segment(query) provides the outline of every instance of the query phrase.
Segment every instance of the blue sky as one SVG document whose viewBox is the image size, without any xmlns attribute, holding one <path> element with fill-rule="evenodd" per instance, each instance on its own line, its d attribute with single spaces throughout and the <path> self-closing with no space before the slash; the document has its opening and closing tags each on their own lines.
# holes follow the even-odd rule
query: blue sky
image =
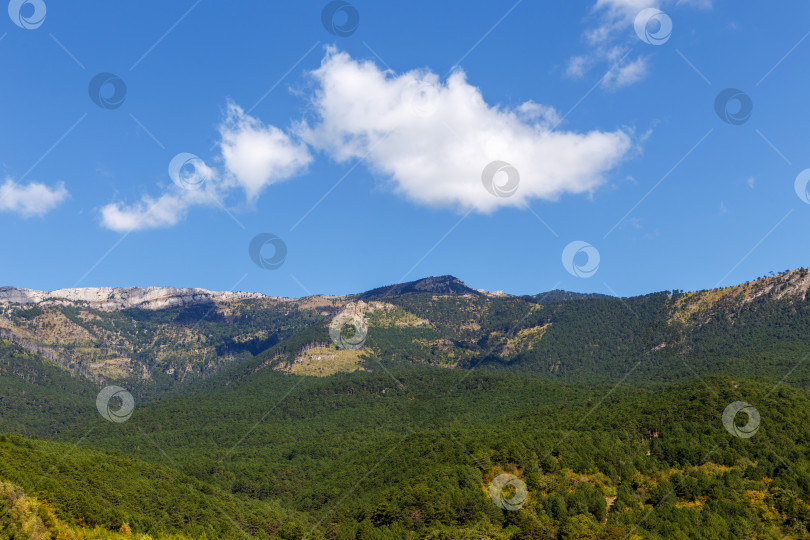
<svg viewBox="0 0 810 540">
<path fill-rule="evenodd" d="M 810 208 L 796 192 L 796 177 L 810 166 L 807 92 L 810 6 L 805 2 L 758 3 L 711 0 L 600 0 L 563 2 L 434 2 L 329 4 L 325 2 L 203 1 L 117 3 L 14 0 L 0 23 L 1 102 L 0 155 L 0 218 L 5 256 L 0 259 L 0 284 L 46 290 L 77 286 L 167 285 L 297 296 L 313 293 L 347 293 L 431 275 L 453 274 L 475 287 L 529 295 L 553 288 L 630 295 L 675 288 L 693 290 L 738 283 L 774 271 L 810 265 L 804 232 L 810 227 Z M 739 118 L 737 98 L 716 112 L 716 97 L 730 87 L 754 106 L 749 118 Z M 286 258 L 274 257 L 272 242 L 251 258 L 250 240 L 266 232 L 286 245 Z M 489 163 L 501 164 L 489 192 L 481 175 Z M 177 154 L 192 160 L 172 178 L 168 168 Z M 323 10 L 332 7 L 334 27 L 323 25 Z M 514 193 L 504 183 L 509 172 L 517 175 Z M 360 18 L 356 28 L 343 28 L 353 12 Z M 95 78 L 101 91 L 91 99 L 89 87 Z"/>
</svg>

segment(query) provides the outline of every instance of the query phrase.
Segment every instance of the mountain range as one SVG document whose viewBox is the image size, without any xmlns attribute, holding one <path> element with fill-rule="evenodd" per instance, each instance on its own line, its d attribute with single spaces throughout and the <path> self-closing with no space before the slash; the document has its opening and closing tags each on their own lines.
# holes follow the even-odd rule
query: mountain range
<svg viewBox="0 0 810 540">
<path fill-rule="evenodd" d="M 622 374 L 639 359 L 651 366 L 670 365 L 665 374 L 684 375 L 684 359 L 713 353 L 715 369 L 699 363 L 686 370 L 715 375 L 730 362 L 747 374 L 778 375 L 769 368 L 782 369 L 781 359 L 796 347 L 801 347 L 810 323 L 806 306 L 810 273 L 803 268 L 729 287 L 695 292 L 672 291 L 627 298 L 553 290 L 528 297 L 472 289 L 454 276 L 432 277 L 343 296 L 320 295 L 294 299 L 243 292 L 224 292 L 166 287 L 65 289 L 47 292 L 7 287 L 0 289 L 0 336 L 97 382 L 126 382 L 146 393 L 175 387 L 208 377 L 228 367 L 256 364 L 292 372 L 324 374 L 403 363 L 459 368 L 473 367 L 538 372 L 553 378 L 587 381 Z M 328 326 L 335 316 L 348 311 L 365 320 L 368 333 L 360 350 L 340 348 L 328 336 Z M 755 348 L 762 357 L 751 363 L 744 358 Z M 638 371 L 649 381 L 649 368 Z"/>
<path fill-rule="evenodd" d="M 166 288 L 94 288 L 46 292 L 0 288 L 0 538 L 449 538 L 810 538 L 810 402 L 808 269 L 797 269 L 726 288 L 691 292 L 675 290 L 628 298 L 558 291 L 522 296 L 472 289 L 453 276 L 432 277 L 349 295 L 279 298 L 252 293 Z M 744 439 L 723 418 L 734 405 L 756 410 L 756 428 Z"/>
</svg>

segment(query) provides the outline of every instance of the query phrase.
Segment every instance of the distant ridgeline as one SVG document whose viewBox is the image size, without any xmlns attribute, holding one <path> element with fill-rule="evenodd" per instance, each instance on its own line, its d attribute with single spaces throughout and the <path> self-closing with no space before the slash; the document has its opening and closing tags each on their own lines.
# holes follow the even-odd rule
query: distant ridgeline
<svg viewBox="0 0 810 540">
<path fill-rule="evenodd" d="M 10 288 L 0 288 L 0 336 L 95 382 L 125 382 L 146 395 L 207 378 L 225 369 L 256 364 L 287 371 L 302 363 L 303 346 L 310 341 L 330 342 L 327 328 L 335 316 L 348 310 L 364 318 L 368 330 L 358 362 L 345 362 L 337 347 L 325 354 L 318 372 L 324 374 L 400 363 L 458 368 L 476 367 L 531 372 L 571 382 L 600 382 L 625 376 L 629 368 L 640 363 L 630 376 L 638 383 L 683 380 L 699 375 L 733 373 L 741 375 L 779 377 L 810 334 L 807 292 L 810 285 L 808 270 L 800 269 L 732 287 L 695 292 L 665 292 L 627 298 L 556 291 L 520 297 L 471 289 L 453 276 L 429 278 L 346 296 L 316 296 L 297 299 L 269 297 L 256 293 L 219 293 L 201 289 L 135 288 L 67 289 L 48 293 Z M 810 380 L 804 366 L 792 374 L 794 382 Z"/>
</svg>

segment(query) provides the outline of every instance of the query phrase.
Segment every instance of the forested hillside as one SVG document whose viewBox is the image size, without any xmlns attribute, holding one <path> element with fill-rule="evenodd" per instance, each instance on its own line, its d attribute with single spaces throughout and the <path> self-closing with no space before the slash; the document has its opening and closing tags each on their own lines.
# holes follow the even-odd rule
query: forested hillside
<svg viewBox="0 0 810 540">
<path fill-rule="evenodd" d="M 560 292 L 523 298 L 471 290 L 453 278 L 435 278 L 353 296 L 302 298 L 283 313 L 252 298 L 235 305 L 116 311 L 60 305 L 4 306 L 4 317 L 16 325 L 12 339 L 0 339 L 0 454 L 0 537 L 19 538 L 499 538 L 810 538 L 810 398 L 807 365 L 810 324 L 806 271 L 799 270 L 726 289 L 689 293 L 674 291 L 624 299 Z M 65 354 L 102 341 L 100 328 L 125 337 L 144 365 L 168 366 L 166 357 L 152 357 L 169 333 L 201 337 L 177 343 L 171 366 L 200 365 L 203 348 L 218 342 L 226 359 L 186 379 L 169 376 L 104 376 L 63 364 Z M 61 342 L 52 334 L 35 343 L 35 330 L 59 312 L 87 332 L 88 342 Z M 132 410 L 111 422 L 98 402 L 101 389 L 113 383 L 132 394 Z M 112 400 L 107 407 L 125 407 L 127 402 Z"/>
<path fill-rule="evenodd" d="M 257 537 L 275 534 L 285 522 L 287 538 L 342 538 L 464 538 L 472 535 L 495 538 L 696 537 L 711 531 L 724 538 L 806 536 L 810 525 L 810 458 L 807 431 L 810 402 L 805 391 L 760 380 L 709 378 L 655 392 L 625 387 L 572 387 L 526 375 L 478 373 L 461 380 L 455 373 L 425 368 L 394 373 L 406 388 L 399 388 L 387 375 L 359 373 L 334 378 L 297 380 L 271 372 L 265 377 L 221 391 L 155 402 L 139 409 L 127 423 L 113 424 L 92 416 L 73 418 L 73 427 L 55 437 L 66 444 L 8 436 L 0 446 L 4 461 L 0 476 L 48 504 L 60 521 L 74 525 L 119 530 L 125 522 L 132 531 L 229 538 L 236 526 Z M 755 404 L 762 420 L 757 434 L 749 439 L 734 437 L 720 419 L 728 404 L 740 399 Z M 504 509 L 493 502 L 489 487 L 503 473 L 524 482 L 526 494 L 516 509 Z M 303 513 L 301 518 L 284 517 L 284 511 Z"/>
</svg>

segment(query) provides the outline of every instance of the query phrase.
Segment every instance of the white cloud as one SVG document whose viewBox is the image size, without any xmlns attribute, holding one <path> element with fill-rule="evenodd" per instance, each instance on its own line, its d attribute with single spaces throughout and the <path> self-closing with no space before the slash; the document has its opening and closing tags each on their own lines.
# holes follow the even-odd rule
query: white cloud
<svg viewBox="0 0 810 540">
<path fill-rule="evenodd" d="M 663 10 L 675 8 L 680 5 L 688 5 L 700 9 L 711 9 L 713 0 L 597 0 L 593 8 L 599 19 L 598 25 L 584 33 L 590 43 L 594 44 L 612 40 L 615 35 L 632 27 L 634 19 L 641 10 L 648 8 L 655 8 Z"/>
<path fill-rule="evenodd" d="M 227 171 L 246 192 L 248 199 L 253 200 L 266 186 L 290 177 L 300 172 L 308 166 L 312 158 L 306 145 L 292 141 L 291 137 L 275 126 L 262 124 L 259 120 L 246 114 L 239 106 L 229 102 L 226 117 L 220 127 L 222 154 Z"/>
<path fill-rule="evenodd" d="M 599 14 L 600 20 L 598 26 L 586 32 L 586 37 L 590 43 L 595 44 L 611 40 L 615 34 L 632 26 L 633 20 L 640 11 L 647 8 L 661 8 L 662 3 L 667 3 L 659 0 L 597 0 L 593 10 Z"/>
<path fill-rule="evenodd" d="M 103 226 L 116 231 L 130 231 L 173 226 L 183 219 L 192 206 L 205 205 L 224 205 L 221 201 L 236 189 L 241 189 L 248 200 L 253 201 L 266 186 L 285 179 L 303 170 L 312 159 L 305 144 L 293 142 L 291 137 L 276 127 L 264 124 L 257 119 L 248 115 L 237 105 L 228 102 L 225 116 L 219 128 L 221 137 L 220 146 L 223 169 L 219 170 L 197 161 L 194 169 L 203 181 L 196 185 L 193 181 L 186 185 L 182 181 L 170 184 L 165 193 L 157 198 L 146 195 L 133 205 L 117 201 L 106 205 L 101 209 L 101 222 Z"/>
<path fill-rule="evenodd" d="M 628 44 L 632 44 L 638 39 L 632 29 L 634 20 L 641 10 L 648 8 L 657 8 L 663 10 L 672 9 L 681 4 L 703 9 L 712 8 L 712 0 L 597 0 L 591 9 L 596 21 L 595 25 L 584 32 L 584 38 L 590 49 L 587 53 L 573 56 L 569 61 L 565 74 L 569 78 L 583 78 L 594 66 L 605 65 L 607 69 L 603 87 L 612 90 L 643 80 L 649 71 L 647 60 L 626 58 L 631 50 Z"/>
<path fill-rule="evenodd" d="M 196 176 L 188 178 L 181 177 L 182 171 L 178 171 L 178 176 L 158 199 L 145 194 L 137 203 L 127 204 L 120 202 L 110 203 L 101 208 L 101 223 L 106 228 L 121 232 L 173 226 L 183 219 L 190 207 L 198 205 L 216 205 L 225 192 L 217 172 L 202 161 L 195 161 L 193 172 Z"/>
<path fill-rule="evenodd" d="M 152 228 L 172 226 L 179 222 L 184 216 L 191 203 L 176 194 L 167 193 L 156 199 L 145 195 L 140 202 L 128 206 L 121 203 L 111 203 L 101 208 L 102 225 L 112 230 L 121 232 L 142 230 Z"/>
<path fill-rule="evenodd" d="M 53 188 L 40 183 L 32 182 L 26 185 L 20 185 L 7 178 L 5 182 L 0 188 L 0 211 L 16 213 L 24 217 L 39 216 L 43 215 L 57 206 L 70 195 L 62 183 L 58 183 Z"/>
<path fill-rule="evenodd" d="M 247 200 L 253 202 L 267 186 L 303 172 L 312 161 L 310 146 L 338 161 L 357 159 L 392 182 L 395 191 L 421 204 L 491 212 L 502 206 L 521 206 L 536 198 L 553 200 L 566 193 L 590 192 L 604 183 L 604 176 L 632 149 L 631 136 L 623 130 L 580 133 L 556 129 L 561 120 L 555 108 L 529 101 L 510 108 L 486 104 L 479 89 L 469 84 L 461 71 L 454 72 L 445 82 L 428 70 L 417 70 L 398 75 L 383 71 L 373 63 L 356 61 L 347 54 L 329 49 L 320 67 L 311 73 L 317 85 L 311 99 L 314 117 L 286 131 L 251 116 L 236 104 L 228 103 L 220 127 L 220 155 L 214 160 L 219 167 L 198 164 L 206 180 L 194 189 L 183 189 L 183 182 L 172 183 L 160 197 L 143 196 L 137 203 L 112 202 L 101 209 L 101 225 L 118 232 L 172 226 L 181 221 L 192 206 L 219 204 L 235 192 L 242 192 Z M 496 197 L 486 190 L 481 180 L 484 167 L 496 159 L 513 165 L 520 174 L 520 185 L 512 197 Z M 616 74 L 614 84 L 620 85 L 633 76 L 630 72 Z"/>
<path fill-rule="evenodd" d="M 193 179 L 187 184 L 179 177 L 169 184 L 165 192 L 157 198 L 145 195 L 136 203 L 128 204 L 121 202 L 112 202 L 101 208 L 101 222 L 104 227 L 118 232 L 133 231 L 172 226 L 184 218 L 188 210 L 193 206 L 218 204 L 221 197 L 226 193 L 217 171 L 198 160 L 194 169 L 199 185 Z"/>
<path fill-rule="evenodd" d="M 566 69 L 566 74 L 569 78 L 578 79 L 584 76 L 590 68 L 589 64 L 593 61 L 588 55 L 581 55 L 579 56 L 575 56 L 571 58 Z"/>
<path fill-rule="evenodd" d="M 565 193 L 580 193 L 593 190 L 603 183 L 605 173 L 615 166 L 631 148 L 631 137 L 623 131 L 578 133 L 553 129 L 558 121 L 557 113 L 551 108 L 528 102 L 514 109 L 487 105 L 478 89 L 468 84 L 463 72 L 455 72 L 444 83 L 432 72 L 419 70 L 397 75 L 380 70 L 374 63 L 356 61 L 347 54 L 330 49 L 320 67 L 312 73 L 318 85 L 313 101 L 316 115 L 314 125 L 302 124 L 298 130 L 304 139 L 339 161 L 362 158 L 368 166 L 392 181 L 395 191 L 419 203 L 490 212 L 502 206 L 522 206 L 532 198 L 553 200 Z M 484 167 L 496 159 L 514 165 L 520 175 L 520 186 L 512 197 L 502 198 L 494 196 L 484 189 L 481 178 Z"/>
<path fill-rule="evenodd" d="M 633 218 L 628 218 L 626 221 L 627 225 L 631 226 L 634 229 L 638 230 L 642 230 L 644 227 L 640 218 L 632 217 Z"/>
<path fill-rule="evenodd" d="M 606 74 L 602 81 L 602 85 L 609 90 L 615 90 L 630 85 L 643 79 L 646 75 L 648 71 L 648 63 L 647 59 L 642 57 L 632 61 L 623 65 L 616 65 Z"/>
</svg>

